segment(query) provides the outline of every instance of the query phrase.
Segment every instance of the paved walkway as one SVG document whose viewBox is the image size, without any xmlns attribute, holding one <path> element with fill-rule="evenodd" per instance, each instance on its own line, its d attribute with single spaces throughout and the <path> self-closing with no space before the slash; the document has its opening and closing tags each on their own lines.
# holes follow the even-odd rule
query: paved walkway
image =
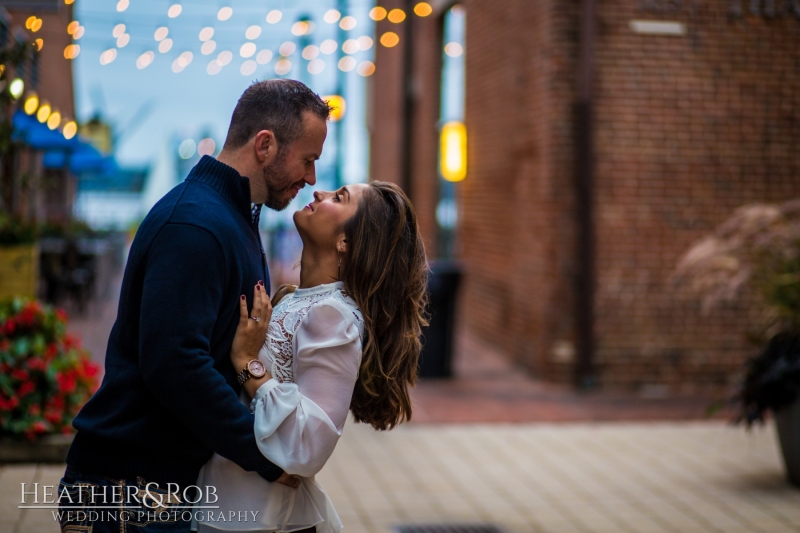
<svg viewBox="0 0 800 533">
<path fill-rule="evenodd" d="M 558 533 L 735 533 L 740 532 L 787 533 L 800 531 L 800 491 L 785 482 L 772 427 L 747 432 L 718 422 L 644 423 L 473 425 L 407 425 L 388 433 L 378 433 L 362 425 L 348 423 L 342 440 L 318 479 L 329 493 L 349 533 L 389 533 L 396 525 L 439 523 L 493 523 L 509 533 L 537 532 Z M 21 483 L 56 484 L 63 470 L 61 466 L 0 466 L 0 533 L 54 533 L 58 530 L 49 511 L 17 510 Z"/>
</svg>

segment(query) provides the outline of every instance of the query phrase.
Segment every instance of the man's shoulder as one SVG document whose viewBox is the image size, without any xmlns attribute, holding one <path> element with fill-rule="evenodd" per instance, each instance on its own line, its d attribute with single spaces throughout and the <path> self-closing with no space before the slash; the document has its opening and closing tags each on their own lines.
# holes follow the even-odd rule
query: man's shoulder
<svg viewBox="0 0 800 533">
<path fill-rule="evenodd" d="M 185 224 L 205 229 L 217 235 L 238 232 L 244 219 L 227 200 L 212 188 L 200 183 L 183 181 L 154 205 L 142 224 L 153 230 L 167 224 Z"/>
</svg>

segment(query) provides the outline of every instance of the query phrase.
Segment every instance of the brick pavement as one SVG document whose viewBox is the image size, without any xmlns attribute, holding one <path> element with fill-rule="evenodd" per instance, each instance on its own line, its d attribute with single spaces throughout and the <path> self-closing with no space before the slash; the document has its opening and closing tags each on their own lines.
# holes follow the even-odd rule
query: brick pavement
<svg viewBox="0 0 800 533">
<path fill-rule="evenodd" d="M 508 533 L 617 533 L 786 533 L 800 531 L 800 491 L 785 482 L 772 426 L 748 432 L 716 422 L 407 425 L 383 434 L 362 425 L 348 423 L 340 444 L 318 478 L 329 493 L 345 525 L 345 533 L 389 533 L 394 525 L 414 523 L 493 523 Z M 17 510 L 21 482 L 55 484 L 63 469 L 59 466 L 0 466 L 0 533 L 54 533 L 57 529 L 48 511 Z"/>
</svg>

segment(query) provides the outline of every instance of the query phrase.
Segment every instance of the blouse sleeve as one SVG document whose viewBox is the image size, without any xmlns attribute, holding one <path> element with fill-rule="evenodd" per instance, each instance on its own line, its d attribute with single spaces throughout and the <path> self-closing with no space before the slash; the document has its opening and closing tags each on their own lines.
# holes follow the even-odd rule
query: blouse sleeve
<svg viewBox="0 0 800 533">
<path fill-rule="evenodd" d="M 311 308 L 296 330 L 294 340 L 294 383 L 281 383 L 272 378 L 258 389 L 251 403 L 255 416 L 255 432 L 257 443 L 262 454 L 288 473 L 306 477 L 316 474 L 329 458 L 341 434 L 347 416 L 360 363 L 362 346 L 355 315 L 349 309 L 335 301 L 319 303 Z"/>
</svg>

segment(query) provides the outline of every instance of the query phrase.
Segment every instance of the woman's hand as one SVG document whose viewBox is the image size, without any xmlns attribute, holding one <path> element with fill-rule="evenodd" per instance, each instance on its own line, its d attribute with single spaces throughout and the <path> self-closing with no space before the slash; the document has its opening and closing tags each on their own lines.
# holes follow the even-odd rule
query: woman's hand
<svg viewBox="0 0 800 533">
<path fill-rule="evenodd" d="M 237 372 L 243 368 L 249 360 L 257 359 L 260 350 L 264 344 L 268 327 L 272 312 L 272 306 L 261 281 L 255 286 L 252 310 L 248 313 L 246 297 L 242 295 L 240 299 L 240 319 L 232 345 L 230 354 L 231 360 Z"/>
</svg>

